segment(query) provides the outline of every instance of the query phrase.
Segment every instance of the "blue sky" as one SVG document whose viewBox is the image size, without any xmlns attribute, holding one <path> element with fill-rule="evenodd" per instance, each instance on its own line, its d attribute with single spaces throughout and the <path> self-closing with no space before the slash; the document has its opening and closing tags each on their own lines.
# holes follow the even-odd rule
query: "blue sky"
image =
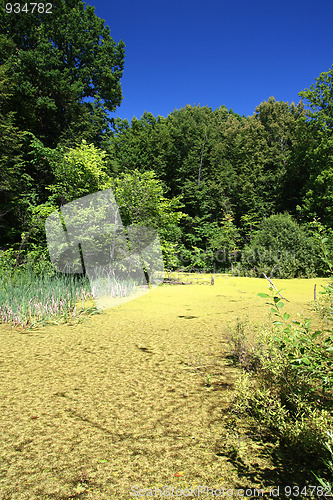
<svg viewBox="0 0 333 500">
<path fill-rule="evenodd" d="M 333 0 L 264 0 L 215 1 L 163 0 L 85 0 L 95 7 L 95 14 L 106 21 L 115 42 L 123 40 L 126 46 L 125 65 L 122 81 L 123 102 L 111 116 L 131 120 L 133 116 L 140 118 L 145 111 L 164 116 L 188 104 L 206 105 L 214 109 L 223 105 L 242 115 L 252 115 L 257 105 L 272 96 L 278 100 L 299 102 L 298 92 L 312 85 L 321 72 L 329 70 L 333 63 Z"/>
</svg>

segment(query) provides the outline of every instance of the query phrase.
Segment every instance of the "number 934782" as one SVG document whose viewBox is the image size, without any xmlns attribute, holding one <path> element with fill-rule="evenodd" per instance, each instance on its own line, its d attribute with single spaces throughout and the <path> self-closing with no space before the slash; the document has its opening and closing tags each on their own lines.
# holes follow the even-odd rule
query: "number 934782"
<svg viewBox="0 0 333 500">
<path fill-rule="evenodd" d="M 50 3 L 13 3 L 6 3 L 5 7 L 7 15 L 12 13 L 16 14 L 23 13 L 29 13 L 48 14 L 52 13 L 52 9 L 53 5 Z"/>
</svg>

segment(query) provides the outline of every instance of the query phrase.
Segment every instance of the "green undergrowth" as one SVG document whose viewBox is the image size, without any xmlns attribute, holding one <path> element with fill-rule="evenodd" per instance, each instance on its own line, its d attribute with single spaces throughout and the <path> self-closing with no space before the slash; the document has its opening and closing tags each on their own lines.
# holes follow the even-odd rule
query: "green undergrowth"
<svg viewBox="0 0 333 500">
<path fill-rule="evenodd" d="M 132 294 L 135 289 L 135 283 L 131 280 L 119 280 L 108 277 L 104 280 L 100 279 L 97 288 L 95 282 L 92 287 L 87 276 L 57 272 L 49 260 L 43 254 L 34 259 L 29 255 L 19 263 L 15 252 L 8 251 L 0 252 L 0 323 L 7 324 L 23 329 L 32 329 L 54 324 L 72 324 L 80 323 L 98 312 L 95 301 L 98 296 L 105 295 L 115 298 L 122 298 Z"/>
<path fill-rule="evenodd" d="M 275 450 L 285 463 L 292 458 L 294 465 L 304 469 L 304 479 L 308 484 L 319 483 L 329 491 L 333 486 L 332 482 L 333 458 L 332 447 L 333 413 L 332 409 L 333 397 L 333 333 L 328 323 L 332 320 L 332 285 L 328 284 L 324 289 L 321 299 L 315 304 L 315 311 L 320 313 L 321 328 L 313 329 L 309 318 L 299 316 L 297 320 L 291 320 L 288 312 L 282 312 L 285 305 L 280 292 L 270 287 L 270 294 L 263 293 L 257 294 L 269 301 L 274 319 L 270 326 L 254 326 L 249 323 L 240 321 L 227 332 L 229 350 L 228 355 L 243 371 L 236 385 L 236 391 L 232 406 L 232 413 L 239 418 L 250 418 L 253 426 L 260 434 L 261 438 L 274 444 Z"/>
</svg>

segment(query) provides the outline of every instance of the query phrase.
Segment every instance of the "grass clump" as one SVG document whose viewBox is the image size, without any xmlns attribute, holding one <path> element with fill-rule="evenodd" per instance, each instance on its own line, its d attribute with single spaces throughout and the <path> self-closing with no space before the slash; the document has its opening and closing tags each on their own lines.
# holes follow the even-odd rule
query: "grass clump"
<svg viewBox="0 0 333 500">
<path fill-rule="evenodd" d="M 262 368 L 263 362 L 269 351 L 267 341 L 267 331 L 261 331 L 256 325 L 252 325 L 246 320 L 240 320 L 238 317 L 235 326 L 233 327 L 228 326 L 226 334 L 228 346 L 228 351 L 227 356 L 247 372 L 251 372 L 258 373 Z"/>
<path fill-rule="evenodd" d="M 0 323 L 6 323 L 16 327 L 26 328 L 30 329 L 48 324 L 77 323 L 98 312 L 93 304 L 98 295 L 102 294 L 114 297 L 124 297 L 133 292 L 134 286 L 133 282 L 125 282 L 108 279 L 98 283 L 98 287 L 90 285 L 88 277 L 79 275 L 68 275 L 57 272 L 48 262 L 34 262 L 28 261 L 18 266 L 4 255 L 0 261 Z"/>
<path fill-rule="evenodd" d="M 92 298 L 89 281 L 85 279 L 78 280 L 72 276 L 51 275 L 38 275 L 30 268 L 19 268 L 0 275 L 0 322 L 26 328 L 31 328 L 49 323 L 65 323 L 80 319 L 85 315 L 93 313 L 93 308 L 85 308 L 85 302 Z"/>
</svg>

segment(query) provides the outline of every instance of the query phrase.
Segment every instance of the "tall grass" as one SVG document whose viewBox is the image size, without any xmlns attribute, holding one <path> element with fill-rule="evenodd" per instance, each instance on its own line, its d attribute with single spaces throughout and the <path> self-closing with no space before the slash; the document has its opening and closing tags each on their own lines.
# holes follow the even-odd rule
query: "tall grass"
<svg viewBox="0 0 333 500">
<path fill-rule="evenodd" d="M 95 306 L 86 306 L 97 297 L 97 290 L 90 286 L 88 278 L 49 272 L 41 273 L 35 270 L 33 266 L 25 265 L 16 268 L 10 265 L 1 267 L 0 272 L 0 323 L 6 323 L 25 328 L 31 328 L 47 324 L 55 324 L 81 321 L 85 317 L 98 312 Z M 103 294 L 113 296 L 126 296 L 133 292 L 135 284 L 113 280 L 106 283 L 103 289 Z M 100 294 L 100 287 L 97 287 Z"/>
<path fill-rule="evenodd" d="M 98 272 L 98 276 L 91 276 L 91 293 L 94 298 L 105 296 L 113 297 L 125 297 L 130 295 L 136 292 L 138 285 L 136 281 L 128 277 L 116 278 L 113 272 L 106 272 L 105 270 Z"/>
<path fill-rule="evenodd" d="M 91 297 L 91 292 L 88 281 L 78 280 L 71 276 L 65 276 L 57 275 L 51 276 L 47 274 L 39 275 L 30 268 L 25 268 L 11 269 L 7 268 L 6 272 L 2 272 L 0 276 L 0 322 L 12 324 L 13 326 L 32 327 L 50 322 L 54 323 L 70 321 L 82 314 L 84 310 L 84 302 Z M 81 301 L 81 307 L 78 306 L 78 301 Z"/>
</svg>

